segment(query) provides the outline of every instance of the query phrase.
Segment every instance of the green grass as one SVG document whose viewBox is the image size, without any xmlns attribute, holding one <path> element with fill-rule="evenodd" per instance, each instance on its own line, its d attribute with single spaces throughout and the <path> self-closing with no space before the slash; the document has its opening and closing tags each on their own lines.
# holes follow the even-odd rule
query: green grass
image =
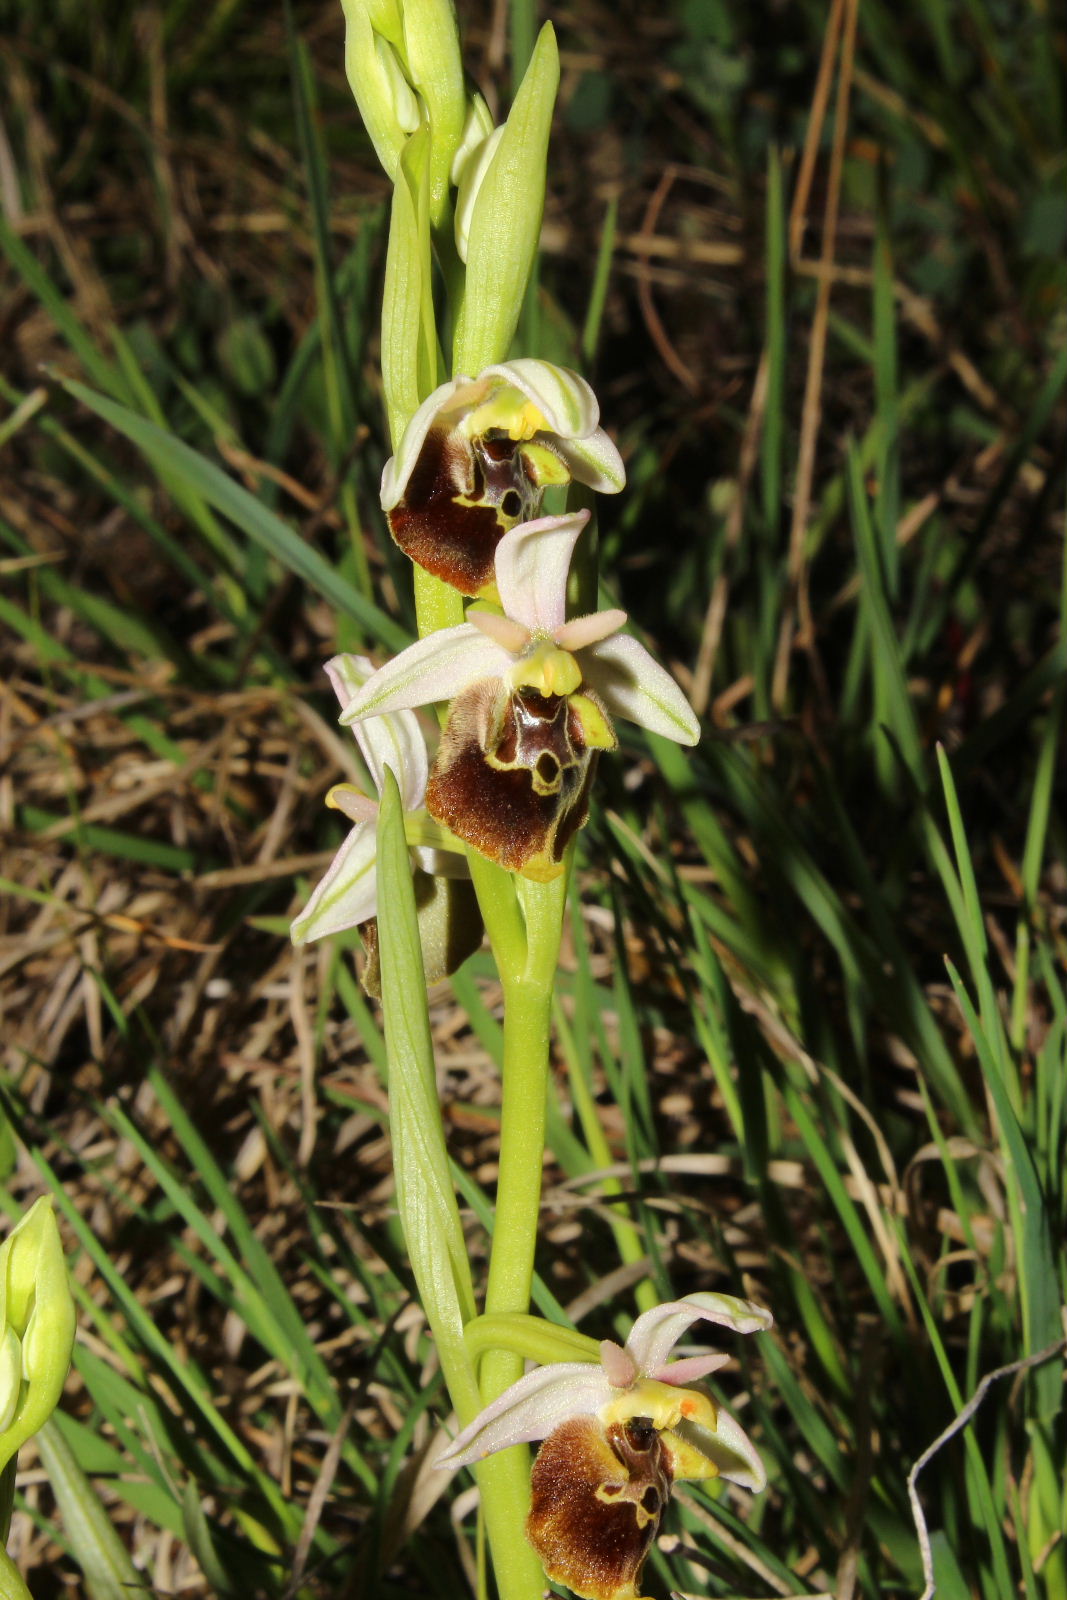
<svg viewBox="0 0 1067 1600">
<path fill-rule="evenodd" d="M 690 1487 L 676 1502 L 645 1580 L 649 1594 L 918 1596 L 925 1582 L 907 1475 L 990 1373 L 1062 1341 L 1067 1184 L 1064 447 L 1063 58 L 1050 7 L 862 4 L 802 579 L 812 630 L 780 661 L 793 602 L 788 552 L 831 135 L 823 133 L 800 263 L 789 260 L 789 223 L 828 7 L 748 8 L 682 0 L 665 14 L 611 16 L 580 6 L 558 18 L 565 68 L 539 292 L 523 314 L 529 352 L 582 364 L 627 455 L 629 491 L 600 507 L 601 584 L 680 674 L 705 672 L 707 736 L 691 755 L 623 729 L 623 754 L 601 765 L 560 978 L 538 1309 L 603 1337 L 655 1299 L 706 1287 L 749 1293 L 777 1316 L 720 1385 L 764 1450 L 771 1485 L 760 1499 Z M 17 1497 L 18 1555 L 37 1600 L 128 1591 L 311 1597 L 469 1594 L 478 1534 L 415 1470 L 448 1409 L 391 1203 L 381 1017 L 353 980 L 352 947 L 291 953 L 285 926 L 338 835 L 321 799 L 344 759 L 320 663 L 338 647 L 387 655 L 412 636 L 410 582 L 376 507 L 385 438 L 377 349 L 386 196 L 342 77 L 340 12 L 295 6 L 291 24 L 231 0 L 166 2 L 98 30 L 84 9 L 17 7 L 4 48 L 13 88 L 3 127 L 18 176 L 0 224 L 7 361 L 0 385 L 0 620 L 4 628 L 4 1106 L 18 1149 L 2 1145 L 6 1211 L 52 1190 L 78 1282 L 82 1340 L 55 1435 Z M 917 1483 L 942 1596 L 1067 1600 L 1063 1361 L 1052 1355 L 990 1385 L 973 1417 L 925 1463 Z M 498 1129 L 499 989 L 483 952 L 434 1000 L 430 1024 L 475 1288 L 483 1282 Z M 86 1478 L 118 1537 L 108 1555 L 76 1506 Z M 465 13 L 475 72 L 486 79 L 487 12 Z M 527 53 L 539 18 L 525 5 L 511 16 L 512 49 Z M 650 252 L 639 243 L 652 192 L 670 174 Z M 694 379 L 691 393 L 663 360 L 666 346 Z M 660 323 L 654 330 L 635 290 L 642 275 Z"/>
</svg>

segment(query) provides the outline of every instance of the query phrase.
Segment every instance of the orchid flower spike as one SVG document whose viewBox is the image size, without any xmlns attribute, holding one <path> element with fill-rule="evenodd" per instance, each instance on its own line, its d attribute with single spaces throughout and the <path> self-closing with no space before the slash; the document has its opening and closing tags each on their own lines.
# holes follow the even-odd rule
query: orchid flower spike
<svg viewBox="0 0 1067 1600">
<path fill-rule="evenodd" d="M 600 1364 L 569 1362 L 534 1368 L 482 1411 L 454 1441 L 437 1463 L 451 1469 L 475 1464 L 494 1452 L 524 1442 L 544 1440 L 533 1467 L 527 1533 L 551 1579 L 564 1583 L 585 1600 L 636 1600 L 641 1569 L 675 1480 L 722 1477 L 758 1493 L 767 1481 L 761 1460 L 741 1428 L 706 1393 L 686 1387 L 727 1363 L 726 1354 L 707 1354 L 668 1362 L 667 1355 L 693 1322 L 704 1319 L 743 1334 L 767 1330 L 774 1323 L 769 1311 L 728 1295 L 696 1293 L 639 1315 L 624 1346 L 603 1340 Z"/>
<path fill-rule="evenodd" d="M 685 745 L 699 738 L 698 720 L 676 683 L 637 640 L 619 633 L 627 615 L 614 609 L 565 621 L 567 574 L 574 545 L 589 515 L 584 512 L 522 524 L 505 534 L 496 550 L 495 575 L 504 615 L 472 607 L 466 623 L 438 631 L 412 645 L 368 680 L 345 708 L 340 721 L 347 724 L 431 702 L 454 701 L 426 789 L 428 813 L 491 860 L 539 881 L 548 881 L 562 871 L 565 848 L 586 819 L 595 754 L 618 743 L 609 716 L 621 716 Z"/>
<path fill-rule="evenodd" d="M 601 492 L 616 493 L 625 485 L 625 470 L 617 449 L 599 424 L 599 407 L 590 386 L 574 372 L 541 360 L 526 358 L 487 367 L 476 379 L 460 376 L 438 387 L 412 416 L 395 455 L 386 462 L 380 498 L 397 545 L 416 562 L 466 595 L 479 595 L 492 585 L 494 557 L 501 536 L 516 524 L 536 516 L 544 487 L 575 480 Z"/>
<path fill-rule="evenodd" d="M 352 784 L 340 783 L 327 792 L 327 805 L 341 812 L 354 824 L 301 915 L 292 924 L 291 937 L 297 945 L 361 925 L 369 960 L 363 976 L 364 985 L 372 995 L 377 992 L 376 931 L 377 890 L 376 865 L 378 802 Z M 416 896 L 427 981 L 432 982 L 454 970 L 481 940 L 481 927 L 470 883 L 450 881 L 468 875 L 463 852 L 428 843 L 412 847 L 416 866 Z M 378 717 L 354 729 L 357 743 L 377 791 L 381 792 L 387 767 L 394 772 L 412 833 L 439 834 L 423 812 L 429 762 L 423 736 L 415 714 L 408 710 Z M 374 673 L 368 657 L 338 654 L 324 667 L 341 705 L 346 706 Z"/>
</svg>

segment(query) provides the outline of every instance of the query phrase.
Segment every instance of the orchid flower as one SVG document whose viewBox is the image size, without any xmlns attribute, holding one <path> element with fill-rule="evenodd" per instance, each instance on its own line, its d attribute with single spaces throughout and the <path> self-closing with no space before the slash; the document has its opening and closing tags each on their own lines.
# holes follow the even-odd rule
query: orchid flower
<svg viewBox="0 0 1067 1600">
<path fill-rule="evenodd" d="M 669 1352 L 693 1322 L 703 1319 L 744 1334 L 767 1330 L 774 1320 L 765 1309 L 731 1296 L 698 1292 L 639 1315 L 624 1346 L 602 1341 L 600 1363 L 567 1362 L 534 1368 L 493 1401 L 456 1438 L 437 1463 L 451 1469 L 475 1464 L 492 1453 L 523 1442 L 544 1440 L 533 1467 L 527 1532 L 549 1575 L 588 1600 L 635 1600 L 641 1567 L 659 1526 L 674 1480 L 722 1477 L 758 1493 L 767 1481 L 760 1458 L 741 1428 L 706 1393 L 687 1387 L 727 1363 L 728 1355 L 709 1354 L 668 1361 Z"/>
<path fill-rule="evenodd" d="M 487 367 L 477 378 L 459 376 L 435 389 L 409 421 L 395 456 L 386 461 L 380 498 L 396 543 L 416 562 L 466 595 L 479 595 L 492 585 L 495 550 L 504 531 L 536 515 L 545 486 L 575 480 L 601 492 L 617 493 L 625 484 L 625 470 L 617 449 L 599 424 L 599 407 L 590 386 L 574 372 L 537 359 L 526 358 Z"/>
<path fill-rule="evenodd" d="M 482 926 L 472 886 L 465 880 L 468 870 L 461 849 L 447 849 L 447 837 L 427 820 L 423 807 L 429 766 L 424 739 L 413 712 L 404 711 L 380 717 L 355 729 L 357 742 L 377 790 L 381 792 L 387 767 L 395 774 L 410 833 L 441 836 L 437 842 L 413 845 L 415 894 L 426 981 L 432 983 L 454 971 L 480 943 Z M 367 959 L 362 972 L 363 987 L 374 997 L 379 993 L 376 914 L 377 906 L 376 860 L 378 803 L 352 784 L 342 783 L 330 789 L 326 803 L 349 818 L 352 828 L 300 917 L 292 924 L 291 935 L 296 945 L 360 925 Z M 326 664 L 326 671 L 340 703 L 346 706 L 374 672 L 367 657 L 339 655 Z"/>
<path fill-rule="evenodd" d="M 619 715 L 685 745 L 697 742 L 699 722 L 677 684 L 636 639 L 619 634 L 627 614 L 614 609 L 565 621 L 567 574 L 574 545 L 589 515 L 584 512 L 521 524 L 503 536 L 496 552 L 495 575 L 504 615 L 472 607 L 466 623 L 437 631 L 411 646 L 370 678 L 345 708 L 340 721 L 346 724 L 431 702 L 454 701 L 425 793 L 428 813 L 490 859 L 536 880 L 547 881 L 561 873 L 565 848 L 585 820 L 595 755 L 617 743 L 610 715 Z"/>
</svg>

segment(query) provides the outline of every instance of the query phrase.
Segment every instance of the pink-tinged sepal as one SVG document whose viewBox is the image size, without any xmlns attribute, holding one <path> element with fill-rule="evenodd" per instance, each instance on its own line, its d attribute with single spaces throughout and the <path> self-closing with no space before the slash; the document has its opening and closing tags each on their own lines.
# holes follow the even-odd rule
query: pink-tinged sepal
<svg viewBox="0 0 1067 1600">
<path fill-rule="evenodd" d="M 417 719 L 409 709 L 388 717 L 382 717 L 353 729 L 357 743 L 367 765 L 376 790 L 381 793 L 386 768 L 392 770 L 397 779 L 404 811 L 413 811 L 422 805 L 428 774 L 428 762 L 425 741 Z M 342 711 L 375 673 L 373 665 L 367 657 L 345 654 L 332 657 L 324 666 Z"/>
<path fill-rule="evenodd" d="M 663 1381 L 670 1370 L 664 1365 L 671 1350 L 687 1330 L 698 1320 L 708 1321 L 742 1334 L 765 1331 L 774 1325 L 770 1311 L 753 1303 L 733 1296 L 698 1291 L 679 1301 L 663 1303 L 640 1315 L 633 1325 L 627 1346 L 642 1371 Z"/>
<path fill-rule="evenodd" d="M 376 822 L 358 822 L 345 839 L 302 913 L 291 925 L 292 941 L 298 945 L 355 927 L 374 916 L 377 904 L 376 863 Z"/>
<path fill-rule="evenodd" d="M 360 926 L 368 958 L 363 975 L 364 988 L 377 994 L 377 799 L 348 782 L 335 785 L 326 796 L 327 805 L 343 814 L 353 825 L 301 915 L 292 924 L 291 937 L 297 945 Z M 472 886 L 461 879 L 469 874 L 464 852 L 442 839 L 413 845 L 415 894 L 426 980 L 431 984 L 455 969 L 481 942 L 482 924 Z M 396 775 L 404 812 L 417 814 L 411 824 L 416 837 L 430 828 L 423 809 L 429 767 L 425 744 L 417 719 L 411 709 L 399 708 L 355 724 L 355 736 L 376 792 L 380 792 L 388 769 Z M 378 676 L 368 658 L 340 654 L 329 661 L 325 669 L 341 707 L 349 706 Z"/>
<path fill-rule="evenodd" d="M 453 1468 L 475 1464 L 487 1456 L 512 1445 L 544 1439 L 556 1426 L 576 1414 L 597 1412 L 609 1397 L 607 1381 L 600 1367 L 592 1363 L 558 1363 L 532 1369 L 483 1410 L 438 1459 L 438 1466 Z"/>
<path fill-rule="evenodd" d="M 636 639 L 617 633 L 585 652 L 585 677 L 612 713 L 683 745 L 698 743 L 700 732 L 699 723 L 687 699 L 675 681 Z"/>
<path fill-rule="evenodd" d="M 345 707 L 339 720 L 344 725 L 361 726 L 364 719 L 380 719 L 401 709 L 451 700 L 475 684 L 498 675 L 512 664 L 510 654 L 474 626 L 466 623 L 437 631 L 414 643 L 376 672 Z"/>
</svg>

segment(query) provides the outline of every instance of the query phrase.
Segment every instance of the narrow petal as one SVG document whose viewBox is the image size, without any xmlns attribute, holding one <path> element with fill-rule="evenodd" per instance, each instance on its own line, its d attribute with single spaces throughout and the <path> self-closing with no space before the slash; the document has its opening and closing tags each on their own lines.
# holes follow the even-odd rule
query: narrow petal
<svg viewBox="0 0 1067 1600">
<path fill-rule="evenodd" d="M 468 623 L 438 631 L 413 644 L 374 674 L 346 707 L 340 719 L 346 726 L 366 717 L 451 699 L 479 681 L 500 677 L 513 663 L 510 654 Z"/>
<path fill-rule="evenodd" d="M 495 573 L 502 606 L 507 616 L 521 623 L 532 633 L 554 634 L 564 623 L 567 579 L 572 554 L 577 540 L 588 520 L 589 512 L 582 511 L 570 515 L 544 518 L 520 524 L 505 534 L 496 549 Z"/>
<path fill-rule="evenodd" d="M 699 722 L 678 685 L 637 640 L 629 636 L 618 634 L 602 643 L 591 647 L 582 654 L 581 662 L 585 679 L 601 696 L 609 711 L 684 745 L 693 745 L 699 740 Z"/>
<path fill-rule="evenodd" d="M 386 767 L 394 772 L 400 791 L 403 808 L 408 811 L 417 809 L 423 802 L 429 770 L 424 736 L 412 710 L 402 710 L 375 718 L 354 727 L 355 736 L 377 790 L 381 794 Z M 344 710 L 373 676 L 375 670 L 369 658 L 340 654 L 327 662 L 325 668 L 341 705 Z"/>
<path fill-rule="evenodd" d="M 586 381 L 573 371 L 536 358 L 521 358 L 484 369 L 481 377 L 500 377 L 529 398 L 541 413 L 549 431 L 567 440 L 593 434 L 599 421 L 599 406 L 593 391 Z"/>
<path fill-rule="evenodd" d="M 514 656 L 519 655 L 531 641 L 529 631 L 521 624 L 508 617 L 502 616 L 497 613 L 472 608 L 467 612 L 468 622 Z"/>
<path fill-rule="evenodd" d="M 698 1320 L 706 1320 L 745 1334 L 765 1330 L 773 1325 L 773 1318 L 767 1310 L 752 1303 L 732 1296 L 701 1292 L 655 1307 L 639 1316 L 634 1323 L 626 1347 L 642 1373 L 662 1378 L 662 1371 L 670 1351 L 690 1326 Z"/>
<path fill-rule="evenodd" d="M 601 1364 L 605 1374 L 612 1387 L 621 1389 L 631 1387 L 638 1375 L 638 1369 L 629 1351 L 610 1340 L 604 1340 L 600 1342 Z"/>
<path fill-rule="evenodd" d="M 599 1366 L 587 1363 L 559 1363 L 537 1368 L 521 1378 L 479 1414 L 438 1459 L 438 1465 L 451 1468 L 470 1465 L 499 1450 L 515 1444 L 546 1438 L 559 1424 L 579 1415 L 595 1415 L 613 1391 Z"/>
<path fill-rule="evenodd" d="M 731 1359 L 729 1354 L 721 1352 L 707 1355 L 688 1357 L 664 1364 L 654 1369 L 651 1375 L 657 1380 L 672 1386 L 686 1386 L 701 1380 L 728 1365 Z"/>
<path fill-rule="evenodd" d="M 455 409 L 465 403 L 466 397 L 459 392 L 465 389 L 472 389 L 471 403 L 481 396 L 474 379 L 458 376 L 436 388 L 412 416 L 405 429 L 396 454 L 387 460 L 383 473 L 381 487 L 381 505 L 386 512 L 394 508 L 402 498 L 429 431 L 442 411 Z"/>
<path fill-rule="evenodd" d="M 602 641 L 620 630 L 627 622 L 627 613 L 615 608 L 574 618 L 565 622 L 554 633 L 555 642 L 566 651 L 575 652 Z"/>
<path fill-rule="evenodd" d="M 291 925 L 292 941 L 297 945 L 356 926 L 374 916 L 376 909 L 376 823 L 364 822 L 353 828 L 340 848 L 301 916 Z"/>
<path fill-rule="evenodd" d="M 328 807 L 339 811 L 352 823 L 371 821 L 377 822 L 379 811 L 379 804 L 353 785 L 343 783 L 332 786 L 325 798 L 325 803 Z"/>
<path fill-rule="evenodd" d="M 589 437 L 568 439 L 564 438 L 547 441 L 565 463 L 571 478 L 601 493 L 619 493 L 626 485 L 626 470 L 618 448 L 603 429 L 598 428 Z"/>
<path fill-rule="evenodd" d="M 696 1422 L 684 1420 L 662 1437 L 676 1478 L 697 1478 L 719 1476 L 757 1493 L 766 1486 L 766 1472 L 758 1453 L 739 1424 L 724 1411 L 719 1410 L 714 1431 Z"/>
</svg>

